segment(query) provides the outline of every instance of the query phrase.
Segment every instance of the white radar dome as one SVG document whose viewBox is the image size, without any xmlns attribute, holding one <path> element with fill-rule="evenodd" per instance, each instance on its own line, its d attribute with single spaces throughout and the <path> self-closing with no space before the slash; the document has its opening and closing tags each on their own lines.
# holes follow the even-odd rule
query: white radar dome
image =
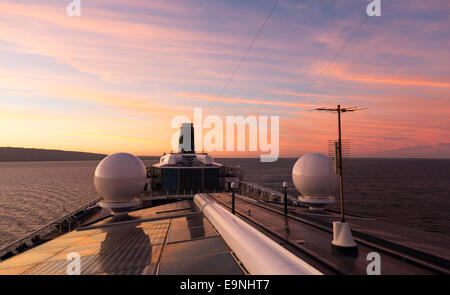
<svg viewBox="0 0 450 295">
<path fill-rule="evenodd" d="M 94 181 L 97 192 L 107 201 L 112 202 L 126 202 L 138 196 L 144 190 L 146 182 L 146 169 L 142 161 L 135 156 L 127 153 L 117 153 L 106 157 L 99 163 L 95 171 Z"/>
<path fill-rule="evenodd" d="M 294 185 L 301 194 L 307 198 L 327 198 L 331 196 L 335 196 L 338 190 L 338 177 L 334 172 L 334 167 L 331 167 L 333 170 L 330 170 L 329 158 L 323 154 L 317 153 L 308 153 L 299 158 L 295 164 L 292 171 L 292 177 Z"/>
</svg>

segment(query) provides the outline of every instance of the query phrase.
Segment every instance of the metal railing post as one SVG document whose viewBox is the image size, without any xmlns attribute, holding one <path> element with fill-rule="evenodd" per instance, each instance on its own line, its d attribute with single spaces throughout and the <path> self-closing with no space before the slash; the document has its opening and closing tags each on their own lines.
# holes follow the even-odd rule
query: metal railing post
<svg viewBox="0 0 450 295">
<path fill-rule="evenodd" d="M 235 186 L 236 186 L 235 182 L 233 182 L 231 183 L 232 195 L 232 214 L 235 214 Z"/>
</svg>

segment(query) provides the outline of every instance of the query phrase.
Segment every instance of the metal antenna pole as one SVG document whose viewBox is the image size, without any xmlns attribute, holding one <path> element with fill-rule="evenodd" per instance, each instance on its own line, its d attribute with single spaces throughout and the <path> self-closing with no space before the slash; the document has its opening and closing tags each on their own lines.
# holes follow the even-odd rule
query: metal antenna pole
<svg viewBox="0 0 450 295">
<path fill-rule="evenodd" d="M 344 213 L 344 207 L 343 178 L 342 157 L 342 150 L 341 129 L 341 118 L 340 113 L 341 115 L 341 110 L 340 105 L 337 106 L 338 122 L 338 146 L 339 150 L 338 157 L 339 157 L 338 162 L 338 170 L 340 186 L 340 196 L 341 222 L 345 222 Z"/>
<path fill-rule="evenodd" d="M 338 144 L 337 142 L 338 153 L 335 154 L 335 162 L 339 178 L 340 186 L 340 196 L 341 222 L 345 222 L 344 213 L 344 209 L 343 176 L 342 151 L 342 147 L 341 124 L 341 113 L 346 112 L 352 112 L 366 109 L 368 108 L 357 108 L 356 106 L 350 107 L 341 108 L 341 106 L 337 104 L 337 108 L 333 108 L 323 107 L 317 108 L 310 110 L 320 111 L 337 112 L 338 116 Z"/>
</svg>

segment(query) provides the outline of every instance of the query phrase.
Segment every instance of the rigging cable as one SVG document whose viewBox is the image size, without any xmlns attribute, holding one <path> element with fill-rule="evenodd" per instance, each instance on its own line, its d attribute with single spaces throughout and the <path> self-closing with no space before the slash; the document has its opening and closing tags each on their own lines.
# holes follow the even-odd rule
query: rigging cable
<svg viewBox="0 0 450 295">
<path fill-rule="evenodd" d="M 350 37 L 343 45 L 339 50 L 328 63 L 313 80 L 305 92 L 305 94 L 306 94 L 323 74 L 336 59 L 343 51 L 360 30 L 363 25 L 369 18 L 367 15 L 352 34 Z"/>
<path fill-rule="evenodd" d="M 229 84 L 232 80 L 251 49 L 253 45 L 263 30 L 266 24 L 269 20 L 271 16 L 276 8 L 280 0 L 276 0 L 269 13 L 257 32 L 255 36 L 248 47 L 247 48 L 244 54 L 235 68 L 230 77 L 225 84 L 221 90 L 219 94 L 219 98 L 223 93 L 223 91 L 227 88 Z"/>
</svg>

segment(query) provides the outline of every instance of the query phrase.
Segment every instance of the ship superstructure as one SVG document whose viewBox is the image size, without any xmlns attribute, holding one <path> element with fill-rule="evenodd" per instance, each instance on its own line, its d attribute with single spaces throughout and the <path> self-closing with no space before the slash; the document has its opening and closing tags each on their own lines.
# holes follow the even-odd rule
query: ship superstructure
<svg viewBox="0 0 450 295">
<path fill-rule="evenodd" d="M 151 179 L 151 189 L 155 191 L 173 192 L 181 194 L 210 191 L 219 191 L 223 189 L 225 184 L 224 179 L 225 173 L 223 164 L 215 163 L 212 157 L 206 153 L 196 153 L 195 149 L 194 128 L 192 123 L 186 123 L 181 126 L 179 142 L 179 149 L 177 153 L 170 153 L 162 156 L 159 163 L 152 166 L 149 170 L 149 175 Z"/>
</svg>

